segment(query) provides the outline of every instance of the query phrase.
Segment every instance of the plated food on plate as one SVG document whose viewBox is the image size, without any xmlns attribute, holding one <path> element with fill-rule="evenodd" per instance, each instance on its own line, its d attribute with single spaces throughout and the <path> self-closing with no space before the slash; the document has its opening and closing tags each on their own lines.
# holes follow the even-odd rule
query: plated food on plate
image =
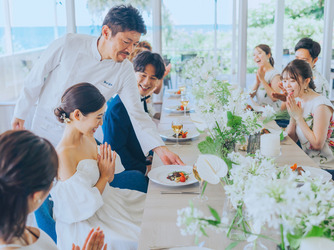
<svg viewBox="0 0 334 250">
<path fill-rule="evenodd" d="M 181 182 L 186 182 L 189 178 L 189 173 L 187 173 L 183 171 L 175 171 L 173 172 L 169 174 L 168 173 L 167 179 L 169 179 L 171 181 L 175 181 L 176 183 Z"/>
<path fill-rule="evenodd" d="M 322 169 L 314 167 L 306 166 L 301 166 L 296 163 L 290 167 L 288 168 L 292 171 L 296 171 L 297 172 L 299 176 L 308 175 L 312 178 L 316 179 L 321 178 L 324 182 L 328 181 L 332 179 L 332 175 L 328 172 Z"/>
<path fill-rule="evenodd" d="M 298 168 L 298 165 L 295 163 L 294 165 L 290 167 L 292 170 L 293 171 L 297 171 L 298 173 L 298 175 L 303 175 L 301 174 L 306 172 L 305 171 L 302 167 L 299 166 Z"/>
<path fill-rule="evenodd" d="M 165 110 L 170 111 L 168 112 L 182 113 L 184 112 L 184 109 L 187 113 L 192 112 L 194 111 L 194 108 L 190 106 L 191 107 L 187 106 L 186 108 L 182 105 L 177 105 L 173 106 L 165 107 Z"/>
<path fill-rule="evenodd" d="M 149 179 L 154 182 L 161 185 L 167 186 L 171 186 L 176 187 L 181 186 L 190 185 L 197 182 L 197 181 L 192 172 L 192 166 L 169 165 L 162 165 L 164 166 L 157 167 L 152 169 L 148 174 Z M 184 177 L 181 176 L 183 175 Z"/>
<path fill-rule="evenodd" d="M 186 131 L 181 130 L 178 135 L 178 138 L 187 138 L 187 136 L 188 132 Z M 176 138 L 176 133 L 172 136 L 175 138 Z"/>
<path fill-rule="evenodd" d="M 181 128 L 179 131 L 179 134 L 178 139 L 180 142 L 197 138 L 201 134 L 196 130 L 198 129 L 193 128 L 187 129 L 189 128 L 183 129 L 185 128 Z M 167 129 L 169 130 L 163 130 L 159 131 L 159 133 L 162 139 L 168 140 L 171 141 L 176 141 L 176 136 L 177 132 L 176 132 L 171 129 Z"/>
</svg>

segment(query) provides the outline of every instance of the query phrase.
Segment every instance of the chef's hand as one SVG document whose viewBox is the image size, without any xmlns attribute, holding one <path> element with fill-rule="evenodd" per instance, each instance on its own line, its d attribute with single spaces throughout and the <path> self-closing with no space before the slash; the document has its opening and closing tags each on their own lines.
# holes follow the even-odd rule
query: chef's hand
<svg viewBox="0 0 334 250">
<path fill-rule="evenodd" d="M 179 156 L 171 151 L 165 146 L 160 146 L 152 150 L 159 156 L 163 163 L 163 164 L 168 165 L 185 165 L 179 157 Z"/>
<path fill-rule="evenodd" d="M 25 122 L 26 121 L 18 118 L 13 118 L 12 125 L 12 129 L 15 130 L 21 130 L 25 129 L 24 124 Z"/>
</svg>

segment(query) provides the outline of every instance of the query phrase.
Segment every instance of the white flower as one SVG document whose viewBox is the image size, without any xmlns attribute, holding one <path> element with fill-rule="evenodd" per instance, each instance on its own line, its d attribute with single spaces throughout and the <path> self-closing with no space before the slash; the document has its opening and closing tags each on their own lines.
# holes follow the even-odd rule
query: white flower
<svg viewBox="0 0 334 250">
<path fill-rule="evenodd" d="M 218 184 L 220 180 L 220 178 L 225 177 L 228 171 L 228 168 L 224 160 L 214 155 L 204 154 L 199 156 L 196 162 L 196 165 L 199 176 L 204 180 L 210 183 L 211 184 Z"/>
</svg>

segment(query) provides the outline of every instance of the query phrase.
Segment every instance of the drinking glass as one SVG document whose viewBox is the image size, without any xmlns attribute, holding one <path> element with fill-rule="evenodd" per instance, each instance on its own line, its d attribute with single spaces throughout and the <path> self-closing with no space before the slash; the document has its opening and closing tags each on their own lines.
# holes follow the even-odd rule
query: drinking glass
<svg viewBox="0 0 334 250">
<path fill-rule="evenodd" d="M 189 102 L 189 97 L 185 95 L 182 95 L 181 98 L 181 104 L 183 105 L 184 109 L 184 115 L 186 118 L 186 112 L 187 106 Z"/>
<path fill-rule="evenodd" d="M 181 93 L 185 91 L 186 87 L 187 86 L 179 86 L 179 91 L 180 89 Z"/>
<path fill-rule="evenodd" d="M 175 134 L 176 138 L 176 145 L 175 143 L 174 147 L 180 147 L 180 146 L 178 142 L 179 134 L 183 128 L 183 123 L 182 125 L 181 121 L 177 120 L 176 121 L 172 121 L 172 126 L 171 126 Z"/>
<path fill-rule="evenodd" d="M 204 195 L 205 188 L 207 184 L 207 182 L 202 179 L 199 175 L 197 169 L 197 167 L 194 163 L 193 168 L 193 172 L 194 176 L 199 182 L 199 192 L 198 196 L 195 197 L 194 200 L 197 201 L 203 202 L 208 200 L 208 197 Z"/>
</svg>

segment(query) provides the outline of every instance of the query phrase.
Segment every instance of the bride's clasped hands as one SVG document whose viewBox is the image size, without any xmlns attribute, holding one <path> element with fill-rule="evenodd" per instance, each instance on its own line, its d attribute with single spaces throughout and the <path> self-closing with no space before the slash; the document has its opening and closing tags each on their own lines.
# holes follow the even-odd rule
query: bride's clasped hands
<svg viewBox="0 0 334 250">
<path fill-rule="evenodd" d="M 116 152 L 111 150 L 111 146 L 106 143 L 100 145 L 100 151 L 98 155 L 97 156 L 98 167 L 100 172 L 100 178 L 104 178 L 108 180 L 108 184 L 112 182 L 114 178 L 115 168 Z"/>
</svg>

